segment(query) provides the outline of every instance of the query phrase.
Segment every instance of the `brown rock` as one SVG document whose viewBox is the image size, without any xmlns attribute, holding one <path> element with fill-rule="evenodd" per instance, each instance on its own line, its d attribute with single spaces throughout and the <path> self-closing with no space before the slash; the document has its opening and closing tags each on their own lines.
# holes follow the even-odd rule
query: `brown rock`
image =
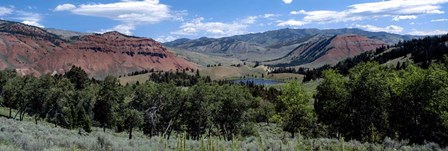
<svg viewBox="0 0 448 151">
<path fill-rule="evenodd" d="M 102 34 L 96 34 L 73 37 L 68 40 L 48 32 L 40 28 L 12 22 L 6 22 L 0 25 L 0 69 L 15 69 L 21 74 L 31 74 L 37 76 L 44 74 L 64 73 L 69 70 L 73 66 L 78 66 L 84 69 L 91 77 L 102 78 L 108 75 L 124 75 L 135 71 L 148 70 L 153 69 L 167 71 L 179 69 L 197 69 L 197 65 L 176 56 L 170 52 L 159 43 L 151 39 L 129 36 L 116 32 L 110 32 Z"/>
</svg>

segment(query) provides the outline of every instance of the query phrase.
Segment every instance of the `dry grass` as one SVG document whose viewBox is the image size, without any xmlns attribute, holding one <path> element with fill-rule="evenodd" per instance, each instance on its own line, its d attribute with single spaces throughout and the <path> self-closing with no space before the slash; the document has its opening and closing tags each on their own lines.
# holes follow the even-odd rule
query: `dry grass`
<svg viewBox="0 0 448 151">
<path fill-rule="evenodd" d="M 128 76 L 119 78 L 119 80 L 122 85 L 126 85 L 127 83 L 130 84 L 134 84 L 138 81 L 139 83 L 143 83 L 148 80 L 149 80 L 149 77 L 151 73 L 146 73 L 148 74 L 144 74 L 132 76 Z"/>
<path fill-rule="evenodd" d="M 86 136 L 82 136 L 78 134 L 78 130 L 70 130 L 58 127 L 54 127 L 52 124 L 41 122 L 37 125 L 30 121 L 19 121 L 0 117 L 0 151 L 7 151 L 91 151 L 95 150 L 114 151 L 158 151 L 162 150 L 191 151 L 230 151 L 245 150 L 249 151 L 270 150 L 281 151 L 304 150 L 328 150 L 337 151 L 341 150 L 352 151 L 370 150 L 374 151 L 387 150 L 385 151 L 403 150 L 407 151 L 420 150 L 444 150 L 436 144 L 430 143 L 423 145 L 408 145 L 407 141 L 395 141 L 387 138 L 380 144 L 363 143 L 356 141 L 345 141 L 342 139 L 329 139 L 325 138 L 311 139 L 307 139 L 300 137 L 292 139 L 289 134 L 284 132 L 277 126 L 273 124 L 260 123 L 255 126 L 256 136 L 244 137 L 238 137 L 234 140 L 228 141 L 216 137 L 208 138 L 204 137 L 199 140 L 190 140 L 183 134 L 176 134 L 169 139 L 161 137 L 154 137 L 150 138 L 137 131 L 134 134 L 134 138 L 129 140 L 126 133 L 114 133 L 111 129 L 104 133 L 100 128 L 93 128 L 93 132 Z"/>
<path fill-rule="evenodd" d="M 258 68 L 253 68 L 249 66 L 234 67 L 230 66 L 220 66 L 218 67 L 214 67 L 204 68 L 200 70 L 201 75 L 204 76 L 210 76 L 212 80 L 225 80 L 238 79 L 245 76 L 247 77 L 252 76 L 256 76 L 260 78 L 262 77 L 262 74 L 267 75 L 267 73 L 266 69 L 262 66 L 256 67 Z"/>
<path fill-rule="evenodd" d="M 275 74 L 270 74 L 267 76 L 265 76 L 269 79 L 279 80 L 282 81 L 286 82 L 288 81 L 295 80 L 302 81 L 304 77 L 304 75 L 291 73 L 279 73 Z"/>
</svg>

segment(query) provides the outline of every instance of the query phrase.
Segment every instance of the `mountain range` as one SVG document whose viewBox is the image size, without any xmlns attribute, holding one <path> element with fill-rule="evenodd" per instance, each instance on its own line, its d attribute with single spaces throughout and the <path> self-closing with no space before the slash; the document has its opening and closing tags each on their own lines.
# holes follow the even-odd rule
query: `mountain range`
<svg viewBox="0 0 448 151">
<path fill-rule="evenodd" d="M 400 41 L 416 38 L 418 36 L 402 35 L 394 34 L 383 32 L 370 32 L 355 28 L 333 29 L 320 30 L 318 29 L 287 29 L 274 30 L 261 33 L 256 33 L 219 38 L 207 38 L 205 37 L 197 39 L 180 39 L 173 41 L 162 44 L 170 48 L 175 48 L 179 51 L 190 51 L 197 52 L 213 56 L 217 56 L 233 58 L 237 58 L 243 61 L 255 61 L 262 62 L 269 65 L 284 65 L 288 66 L 307 65 L 317 66 L 327 64 L 334 64 L 343 59 L 357 55 L 363 52 L 372 50 L 379 46 L 398 43 Z"/>
<path fill-rule="evenodd" d="M 152 39 L 125 35 L 118 32 L 109 32 L 101 34 L 76 32 L 49 28 L 42 28 L 9 21 L 0 20 L 0 69 L 14 69 L 19 73 L 23 75 L 31 74 L 37 76 L 44 74 L 60 74 L 69 70 L 73 66 L 78 66 L 84 69 L 91 77 L 102 78 L 108 75 L 120 76 L 137 71 L 153 69 L 163 71 L 168 71 L 197 69 L 212 64 L 218 64 L 229 65 L 256 62 L 271 66 L 296 66 L 317 67 L 327 64 L 335 64 L 340 61 L 383 46 L 419 37 L 414 36 L 393 34 L 384 32 L 370 32 L 353 28 L 319 30 L 321 29 L 284 29 L 219 38 L 180 39 L 162 44 Z"/>
<path fill-rule="evenodd" d="M 197 69 L 197 65 L 182 58 L 178 57 L 169 51 L 158 42 L 154 41 L 153 39 L 129 36 L 116 32 L 109 32 L 102 34 L 90 34 L 67 31 L 52 29 L 46 29 L 15 22 L 5 21 L 0 21 L 0 69 L 16 69 L 17 72 L 23 75 L 28 74 L 39 76 L 43 74 L 60 74 L 70 70 L 72 66 L 77 66 L 83 68 L 91 77 L 102 78 L 108 75 L 118 76 L 127 74 L 135 71 L 148 70 L 152 69 L 164 71 L 190 69 Z"/>
</svg>

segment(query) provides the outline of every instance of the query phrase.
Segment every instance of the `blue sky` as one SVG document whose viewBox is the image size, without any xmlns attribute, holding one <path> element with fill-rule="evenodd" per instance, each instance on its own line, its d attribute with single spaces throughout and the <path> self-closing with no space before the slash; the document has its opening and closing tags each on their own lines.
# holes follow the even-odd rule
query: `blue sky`
<svg viewBox="0 0 448 151">
<path fill-rule="evenodd" d="M 400 34 L 429 35 L 448 33 L 448 0 L 1 0 L 0 5 L 0 18 L 48 28 L 53 28 L 83 32 L 95 32 L 100 33 L 115 30 L 126 34 L 153 38 L 160 41 L 169 41 L 180 38 L 220 37 L 287 28 L 317 28 L 321 29 L 340 28 L 358 28 L 370 31 L 383 31 Z"/>
</svg>

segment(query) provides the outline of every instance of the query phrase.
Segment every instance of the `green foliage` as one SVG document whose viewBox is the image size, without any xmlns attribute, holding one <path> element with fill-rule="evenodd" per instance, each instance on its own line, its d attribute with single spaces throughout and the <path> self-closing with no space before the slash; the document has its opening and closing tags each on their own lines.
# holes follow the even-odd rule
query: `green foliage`
<svg viewBox="0 0 448 151">
<path fill-rule="evenodd" d="M 67 78 L 74 84 L 76 89 L 79 90 L 83 89 L 88 86 L 90 81 L 88 76 L 86 72 L 81 68 L 80 67 L 72 66 L 71 70 L 63 75 Z"/>
<path fill-rule="evenodd" d="M 7 81 L 3 87 L 3 96 L 4 100 L 3 104 L 11 109 L 13 108 L 17 108 L 19 103 L 22 99 L 21 92 L 20 93 L 22 85 L 23 87 L 22 77 L 13 77 L 13 78 Z M 10 113 L 9 117 L 11 118 L 12 117 L 11 112 Z"/>
<path fill-rule="evenodd" d="M 313 125 L 315 118 L 315 113 L 310 101 L 311 99 L 311 94 L 304 90 L 304 88 L 297 81 L 293 81 L 284 87 L 282 95 L 279 96 L 279 99 L 285 107 L 285 109 L 279 113 L 281 118 L 282 124 L 283 129 L 291 133 L 293 138 L 295 132 L 306 134 L 307 130 Z"/>
<path fill-rule="evenodd" d="M 315 96 L 315 102 L 314 107 L 317 113 L 318 121 L 330 126 L 330 129 L 334 129 L 332 130 L 330 135 L 335 137 L 338 133 L 338 131 L 335 131 L 337 128 L 344 127 L 348 119 L 344 115 L 345 112 L 347 112 L 347 101 L 349 97 L 349 91 L 347 88 L 348 80 L 334 70 L 328 70 L 323 73 L 324 79 L 321 84 L 317 87 L 317 93 Z"/>
<path fill-rule="evenodd" d="M 378 142 L 382 140 L 387 136 L 397 139 L 408 139 L 413 143 L 422 143 L 426 141 L 430 141 L 445 144 L 448 137 L 446 122 L 446 118 L 448 107 L 447 101 L 448 77 L 448 68 L 443 64 L 433 64 L 430 68 L 426 70 L 411 64 L 399 71 L 388 69 L 376 63 L 361 63 L 350 70 L 350 74 L 348 79 L 337 73 L 331 70 L 324 72 L 324 80 L 318 87 L 315 97 L 316 101 L 315 106 L 318 117 L 318 121 L 328 126 L 332 129 L 337 131 L 329 134 L 334 137 L 339 136 L 371 142 Z"/>
<path fill-rule="evenodd" d="M 119 103 L 121 98 L 119 90 L 120 90 L 119 84 L 117 78 L 111 76 L 107 76 L 104 81 L 101 82 L 98 97 L 94 107 L 94 119 L 100 123 L 104 130 L 105 132 L 105 128 L 108 127 L 110 128 L 115 125 L 115 121 L 116 113 L 119 107 Z"/>
<path fill-rule="evenodd" d="M 218 137 L 227 140 L 244 139 L 240 136 L 257 136 L 252 145 L 264 150 L 285 150 L 286 145 L 290 151 L 293 145 L 286 144 L 288 135 L 281 130 L 289 132 L 294 136 L 298 131 L 300 137 L 294 140 L 297 149 L 315 149 L 334 150 L 335 146 L 312 143 L 312 139 L 303 139 L 302 134 L 306 138 L 325 136 L 360 140 L 366 142 L 384 142 L 388 136 L 394 139 L 407 140 L 412 143 L 436 142 L 442 145 L 448 145 L 448 66 L 442 62 L 423 69 L 411 64 L 398 71 L 386 68 L 376 63 L 363 63 L 351 69 L 348 78 L 331 69 L 323 73 L 324 79 L 318 87 L 313 102 L 310 94 L 296 81 L 286 85 L 280 90 L 258 86 L 248 83 L 242 85 L 223 82 L 206 82 L 202 81 L 189 87 L 179 87 L 177 83 L 169 82 L 155 83 L 151 82 L 122 86 L 115 77 L 108 76 L 102 81 L 88 80 L 81 69 L 73 68 L 70 75 L 62 76 L 43 75 L 39 78 L 28 76 L 16 76 L 12 71 L 0 71 L 1 97 L 1 105 L 15 111 L 10 117 L 21 120 L 27 115 L 34 118 L 36 125 L 40 118 L 67 129 L 78 129 L 83 136 L 82 129 L 87 132 L 95 133 L 95 126 L 112 129 L 116 132 L 129 131 L 128 138 L 137 139 L 140 132 L 161 142 L 182 135 L 181 149 L 194 149 L 194 145 L 185 144 L 186 139 L 201 140 L 204 150 L 208 144 L 211 149 L 225 148 L 226 144 L 214 144 L 215 140 L 206 143 L 203 139 Z M 281 129 L 275 133 L 283 136 L 274 136 L 278 139 L 271 143 L 264 138 L 259 123 L 279 125 Z M 94 137 L 104 143 L 100 149 L 116 147 L 106 139 Z M 381 146 L 370 144 L 356 149 L 360 150 L 381 148 Z M 157 150 L 169 148 L 170 142 L 165 142 Z M 231 141 L 231 148 L 238 148 L 238 143 Z M 351 145 L 337 144 L 345 148 Z M 76 77 L 85 77 L 80 82 Z M 166 139 L 159 139 L 161 135 Z"/>
<path fill-rule="evenodd" d="M 129 131 L 129 139 L 132 139 L 132 132 L 134 127 L 139 127 L 143 122 L 143 117 L 142 113 L 134 109 L 126 109 L 123 113 L 124 123 L 125 127 L 127 127 Z"/>
</svg>

